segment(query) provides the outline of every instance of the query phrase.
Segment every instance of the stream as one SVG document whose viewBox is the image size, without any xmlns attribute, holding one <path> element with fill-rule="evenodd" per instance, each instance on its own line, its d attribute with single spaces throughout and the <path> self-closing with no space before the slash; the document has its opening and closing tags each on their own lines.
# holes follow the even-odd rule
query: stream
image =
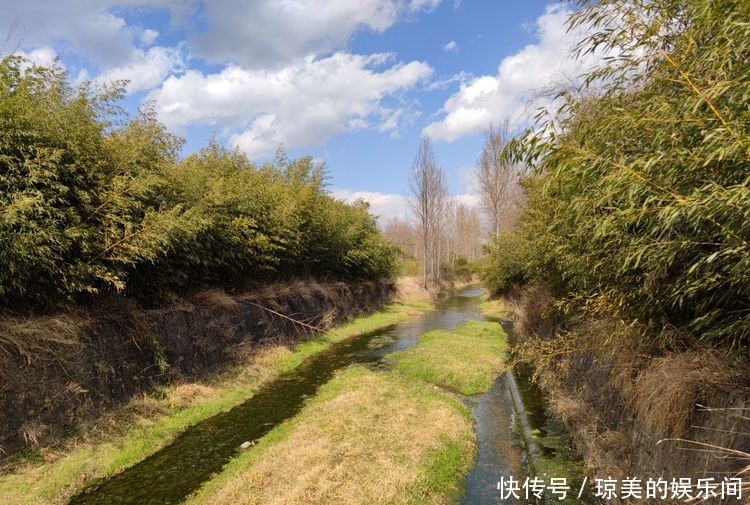
<svg viewBox="0 0 750 505">
<path fill-rule="evenodd" d="M 71 499 L 70 505 L 162 505 L 179 503 L 217 473 L 238 451 L 239 446 L 246 441 L 256 441 L 280 423 L 296 414 L 310 397 L 340 369 L 356 363 L 377 369 L 387 367 L 383 357 L 387 354 L 414 346 L 422 334 L 433 329 L 451 329 L 467 321 L 489 319 L 480 314 L 478 308 L 483 292 L 481 288 L 467 288 L 442 301 L 437 307 L 417 319 L 343 341 L 307 359 L 296 369 L 261 387 L 250 399 L 228 411 L 206 419 L 189 428 L 168 445 L 137 464 L 114 476 L 93 484 Z M 496 486 L 500 476 L 522 477 L 528 467 L 522 444 L 510 429 L 519 408 L 512 394 L 513 388 L 530 389 L 530 381 L 516 381 L 513 374 L 500 375 L 489 392 L 464 399 L 474 414 L 478 445 L 477 463 L 467 477 L 467 490 L 461 501 L 461 505 L 474 505 L 503 503 Z M 527 417 L 537 419 L 536 425 L 547 421 L 534 405 L 535 412 Z"/>
</svg>

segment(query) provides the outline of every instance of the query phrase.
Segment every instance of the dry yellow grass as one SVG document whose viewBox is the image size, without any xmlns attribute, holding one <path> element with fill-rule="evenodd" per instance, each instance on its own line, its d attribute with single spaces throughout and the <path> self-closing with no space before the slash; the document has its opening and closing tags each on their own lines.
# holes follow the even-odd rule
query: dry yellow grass
<svg viewBox="0 0 750 505">
<path fill-rule="evenodd" d="M 312 340 L 298 343 L 293 348 L 285 345 L 269 345 L 259 348 L 251 346 L 236 349 L 240 364 L 209 380 L 198 382 L 187 382 L 163 388 L 156 394 L 143 395 L 132 399 L 127 405 L 109 412 L 93 423 L 78 427 L 81 433 L 55 445 L 38 449 L 36 461 L 16 460 L 0 470 L 0 504 L 27 505 L 63 505 L 74 494 L 91 481 L 111 475 L 141 460 L 167 444 L 190 425 L 244 401 L 261 385 L 294 368 L 306 358 L 346 338 L 389 326 L 412 317 L 429 307 L 422 303 L 402 303 L 394 304 L 367 317 L 358 318 Z M 29 439 L 39 436 L 44 427 L 30 424 L 23 431 Z"/>
<path fill-rule="evenodd" d="M 166 401 L 171 408 L 183 408 L 208 398 L 215 392 L 214 388 L 200 383 L 182 383 L 174 386 L 169 390 L 166 396 Z"/>
<path fill-rule="evenodd" d="M 253 449 L 234 460 L 220 477 L 210 483 L 189 501 L 189 505 L 261 505 L 314 504 L 363 505 L 419 503 L 424 504 L 448 504 L 459 490 L 461 481 L 473 458 L 474 438 L 470 416 L 461 404 L 446 394 L 426 384 L 412 381 L 391 374 L 353 368 L 339 375 L 322 388 L 318 396 L 296 417 L 274 430 Z"/>
<path fill-rule="evenodd" d="M 0 355 L 21 355 L 29 364 L 33 361 L 53 361 L 57 359 L 72 347 L 80 347 L 80 329 L 86 322 L 85 318 L 77 314 L 73 314 L 73 317 L 67 315 L 30 317 L 18 316 L 4 316 L 0 321 Z"/>
<path fill-rule="evenodd" d="M 689 425 L 690 418 L 696 408 L 696 403 L 707 400 L 707 396 L 714 392 L 735 387 L 740 380 L 740 371 L 733 368 L 730 361 L 718 352 L 705 350 L 674 353 L 655 360 L 639 374 L 635 383 L 635 393 L 632 402 L 638 416 L 648 424 L 657 438 L 683 436 Z"/>
<path fill-rule="evenodd" d="M 512 317 L 512 313 L 506 304 L 504 300 L 495 299 L 483 301 L 479 306 L 480 312 L 484 315 L 491 317 L 505 319 Z"/>
<path fill-rule="evenodd" d="M 240 307 L 238 302 L 224 291 L 220 289 L 215 288 L 213 289 L 208 289 L 194 295 L 192 301 L 198 304 L 216 308 L 230 312 L 239 312 Z"/>
<path fill-rule="evenodd" d="M 428 301 L 430 296 L 427 290 L 422 287 L 420 279 L 418 277 L 409 276 L 398 278 L 396 282 L 396 290 L 398 299 L 403 302 L 416 301 Z"/>
</svg>

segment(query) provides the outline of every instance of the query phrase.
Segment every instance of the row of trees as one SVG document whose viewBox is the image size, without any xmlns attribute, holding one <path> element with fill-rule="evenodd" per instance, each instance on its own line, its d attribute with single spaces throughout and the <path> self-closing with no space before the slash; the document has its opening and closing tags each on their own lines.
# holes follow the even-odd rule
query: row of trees
<svg viewBox="0 0 750 505">
<path fill-rule="evenodd" d="M 413 220 L 411 225 L 396 220 L 386 225 L 385 236 L 400 245 L 412 244 L 414 256 L 420 259 L 421 273 L 424 283 L 438 283 L 446 272 L 461 271 L 462 276 L 466 274 L 469 268 L 468 264 L 479 258 L 482 253 L 482 245 L 484 234 L 479 209 L 462 203 L 449 196 L 445 174 L 437 162 L 429 137 L 423 137 L 410 174 L 410 185 L 413 197 L 409 202 Z"/>
<path fill-rule="evenodd" d="M 578 48 L 580 54 L 603 50 L 611 56 L 586 76 L 584 91 L 557 89 L 562 106 L 548 114 L 545 121 L 506 149 L 512 159 L 533 166 L 533 174 L 523 183 L 528 200 L 517 231 L 500 237 L 493 247 L 493 267 L 487 283 L 500 293 L 518 282 L 543 282 L 584 310 L 597 310 L 640 322 L 665 341 L 674 343 L 674 335 L 689 335 L 723 345 L 743 347 L 750 342 L 750 61 L 750 3 L 737 0 L 706 1 L 700 0 L 602 0 L 586 5 L 569 20 L 572 28 L 586 34 Z"/>
<path fill-rule="evenodd" d="M 481 256 L 483 251 L 482 242 L 483 233 L 479 211 L 473 206 L 469 206 L 449 197 L 447 208 L 439 228 L 440 234 L 437 250 L 440 251 L 440 276 L 456 274 L 461 274 L 458 270 L 471 268 L 471 264 Z M 384 224 L 382 232 L 385 238 L 400 248 L 404 257 L 403 271 L 410 275 L 424 275 L 424 262 L 425 252 L 423 238 L 420 227 L 415 223 L 395 217 Z"/>
<path fill-rule="evenodd" d="M 391 237 L 392 241 L 413 244 L 415 257 L 421 258 L 421 274 L 424 282 L 439 282 L 442 274 L 459 258 L 475 261 L 482 252 L 482 243 L 487 237 L 491 239 L 514 222 L 521 193 L 518 183 L 519 171 L 516 165 L 502 156 L 510 137 L 507 123 L 499 127 L 491 125 L 484 133 L 484 142 L 475 170 L 476 191 L 479 197 L 479 210 L 456 202 L 449 196 L 445 174 L 437 161 L 429 137 L 423 137 L 413 164 L 409 180 L 412 197 L 409 201 L 413 222 L 413 227 L 397 221 L 386 226 L 386 237 Z M 402 236 L 394 240 L 398 233 Z"/>
<path fill-rule="evenodd" d="M 441 273 L 442 245 L 442 238 L 444 234 L 444 225 L 448 208 L 449 196 L 445 174 L 438 164 L 429 137 L 423 137 L 413 164 L 409 182 L 413 197 L 409 202 L 421 238 L 422 254 L 422 277 L 425 282 L 439 282 Z"/>
<path fill-rule="evenodd" d="M 290 161 L 280 152 L 275 162 L 256 165 L 238 151 L 228 150 L 213 142 L 199 152 L 180 160 L 181 139 L 171 136 L 148 107 L 132 119 L 117 106 L 123 94 L 123 82 L 95 89 L 88 83 L 74 89 L 61 67 L 38 67 L 17 56 L 0 60 L 0 307 L 52 307 L 79 301 L 91 295 L 112 292 L 131 296 L 145 302 L 158 302 L 170 296 L 209 286 L 241 288 L 258 281 L 305 275 L 343 279 L 376 278 L 393 274 L 397 260 L 396 249 L 383 240 L 365 203 L 346 204 L 331 197 L 325 190 L 325 168 L 308 157 Z"/>
</svg>

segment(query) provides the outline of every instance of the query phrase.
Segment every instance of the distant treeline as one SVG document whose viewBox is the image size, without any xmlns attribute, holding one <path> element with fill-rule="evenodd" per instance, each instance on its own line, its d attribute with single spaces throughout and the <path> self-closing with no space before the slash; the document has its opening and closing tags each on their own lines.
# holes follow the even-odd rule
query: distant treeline
<svg viewBox="0 0 750 505">
<path fill-rule="evenodd" d="M 365 203 L 346 204 L 325 193 L 325 168 L 308 157 L 290 161 L 280 151 L 275 162 L 255 165 L 237 150 L 228 150 L 214 142 L 182 160 L 178 155 L 183 140 L 170 134 L 148 107 L 132 118 L 118 106 L 124 87 L 118 83 L 100 88 L 89 84 L 73 87 L 61 67 L 37 67 L 21 57 L 9 56 L 0 61 L 0 308 L 47 308 L 79 302 L 101 293 L 120 293 L 150 304 L 208 286 L 231 289 L 281 277 L 310 276 L 343 279 L 369 279 L 392 275 L 396 265 L 395 249 L 383 240 Z"/>
<path fill-rule="evenodd" d="M 597 315 L 635 321 L 648 328 L 666 344 L 679 346 L 687 337 L 744 349 L 750 341 L 750 22 L 750 3 L 741 1 L 667 0 L 607 0 L 587 3 L 569 20 L 574 32 L 586 33 L 578 49 L 583 54 L 600 51 L 611 56 L 587 76 L 583 93 L 570 87 L 557 89 L 560 108 L 542 118 L 541 126 L 512 143 L 506 154 L 533 167 L 524 183 L 527 199 L 518 230 L 496 239 L 484 280 L 498 293 L 518 284 L 533 282 L 547 285 L 576 308 Z"/>
</svg>

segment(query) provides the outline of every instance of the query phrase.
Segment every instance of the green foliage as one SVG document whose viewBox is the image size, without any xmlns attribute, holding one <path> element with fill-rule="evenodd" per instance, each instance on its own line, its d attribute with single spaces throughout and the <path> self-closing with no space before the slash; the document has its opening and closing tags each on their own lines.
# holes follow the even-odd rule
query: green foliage
<svg viewBox="0 0 750 505">
<path fill-rule="evenodd" d="M 490 243 L 485 246 L 486 254 L 481 270 L 481 278 L 483 283 L 490 291 L 492 295 L 501 295 L 506 294 L 513 288 L 524 284 L 529 280 L 528 263 L 527 259 L 529 255 L 527 242 L 522 234 L 515 232 L 500 232 Z"/>
<path fill-rule="evenodd" d="M 475 273 L 477 272 L 477 264 L 464 256 L 456 256 L 448 263 L 443 265 L 443 278 L 447 280 L 458 280 L 466 282 L 470 281 Z"/>
<path fill-rule="evenodd" d="M 420 275 L 420 265 L 418 260 L 413 254 L 403 253 L 402 248 L 401 250 L 399 266 L 399 275 L 404 276 L 411 276 L 416 277 Z"/>
<path fill-rule="evenodd" d="M 581 53 L 605 49 L 617 54 L 587 76 L 590 92 L 582 97 L 561 89 L 559 97 L 563 104 L 555 115 L 541 115 L 541 128 L 530 132 L 512 146 L 515 155 L 536 168 L 535 175 L 527 184 L 528 201 L 520 232 L 528 246 L 526 272 L 581 301 L 603 300 L 610 309 L 659 330 L 676 327 L 705 340 L 738 346 L 750 340 L 750 127 L 750 23 L 750 4 L 737 0 L 633 0 L 626 2 L 606 0 L 586 5 L 569 21 L 574 26 L 584 26 L 588 34 L 578 47 Z M 514 254 L 510 246 L 493 261 L 514 263 Z"/>
<path fill-rule="evenodd" d="M 332 198 L 325 190 L 325 168 L 308 157 L 290 161 L 280 152 L 275 162 L 256 166 L 238 151 L 230 151 L 212 142 L 204 149 L 181 160 L 177 156 L 183 141 L 169 134 L 150 108 L 146 107 L 135 118 L 129 118 L 116 106 L 123 93 L 122 83 L 96 90 L 86 84 L 74 90 L 62 68 L 34 66 L 22 58 L 13 56 L 0 60 L 0 264 L 0 306 L 29 307 L 59 306 L 102 292 L 123 293 L 149 303 L 162 300 L 172 295 L 208 286 L 241 288 L 258 281 L 303 275 L 344 279 L 368 279 L 391 275 L 396 267 L 396 251 L 382 239 L 365 203 L 347 204 Z"/>
<path fill-rule="evenodd" d="M 44 459 L 41 453 L 37 450 L 31 447 L 27 446 L 22 446 L 17 452 L 17 457 L 21 460 L 30 464 L 36 464 L 43 463 Z"/>
</svg>

